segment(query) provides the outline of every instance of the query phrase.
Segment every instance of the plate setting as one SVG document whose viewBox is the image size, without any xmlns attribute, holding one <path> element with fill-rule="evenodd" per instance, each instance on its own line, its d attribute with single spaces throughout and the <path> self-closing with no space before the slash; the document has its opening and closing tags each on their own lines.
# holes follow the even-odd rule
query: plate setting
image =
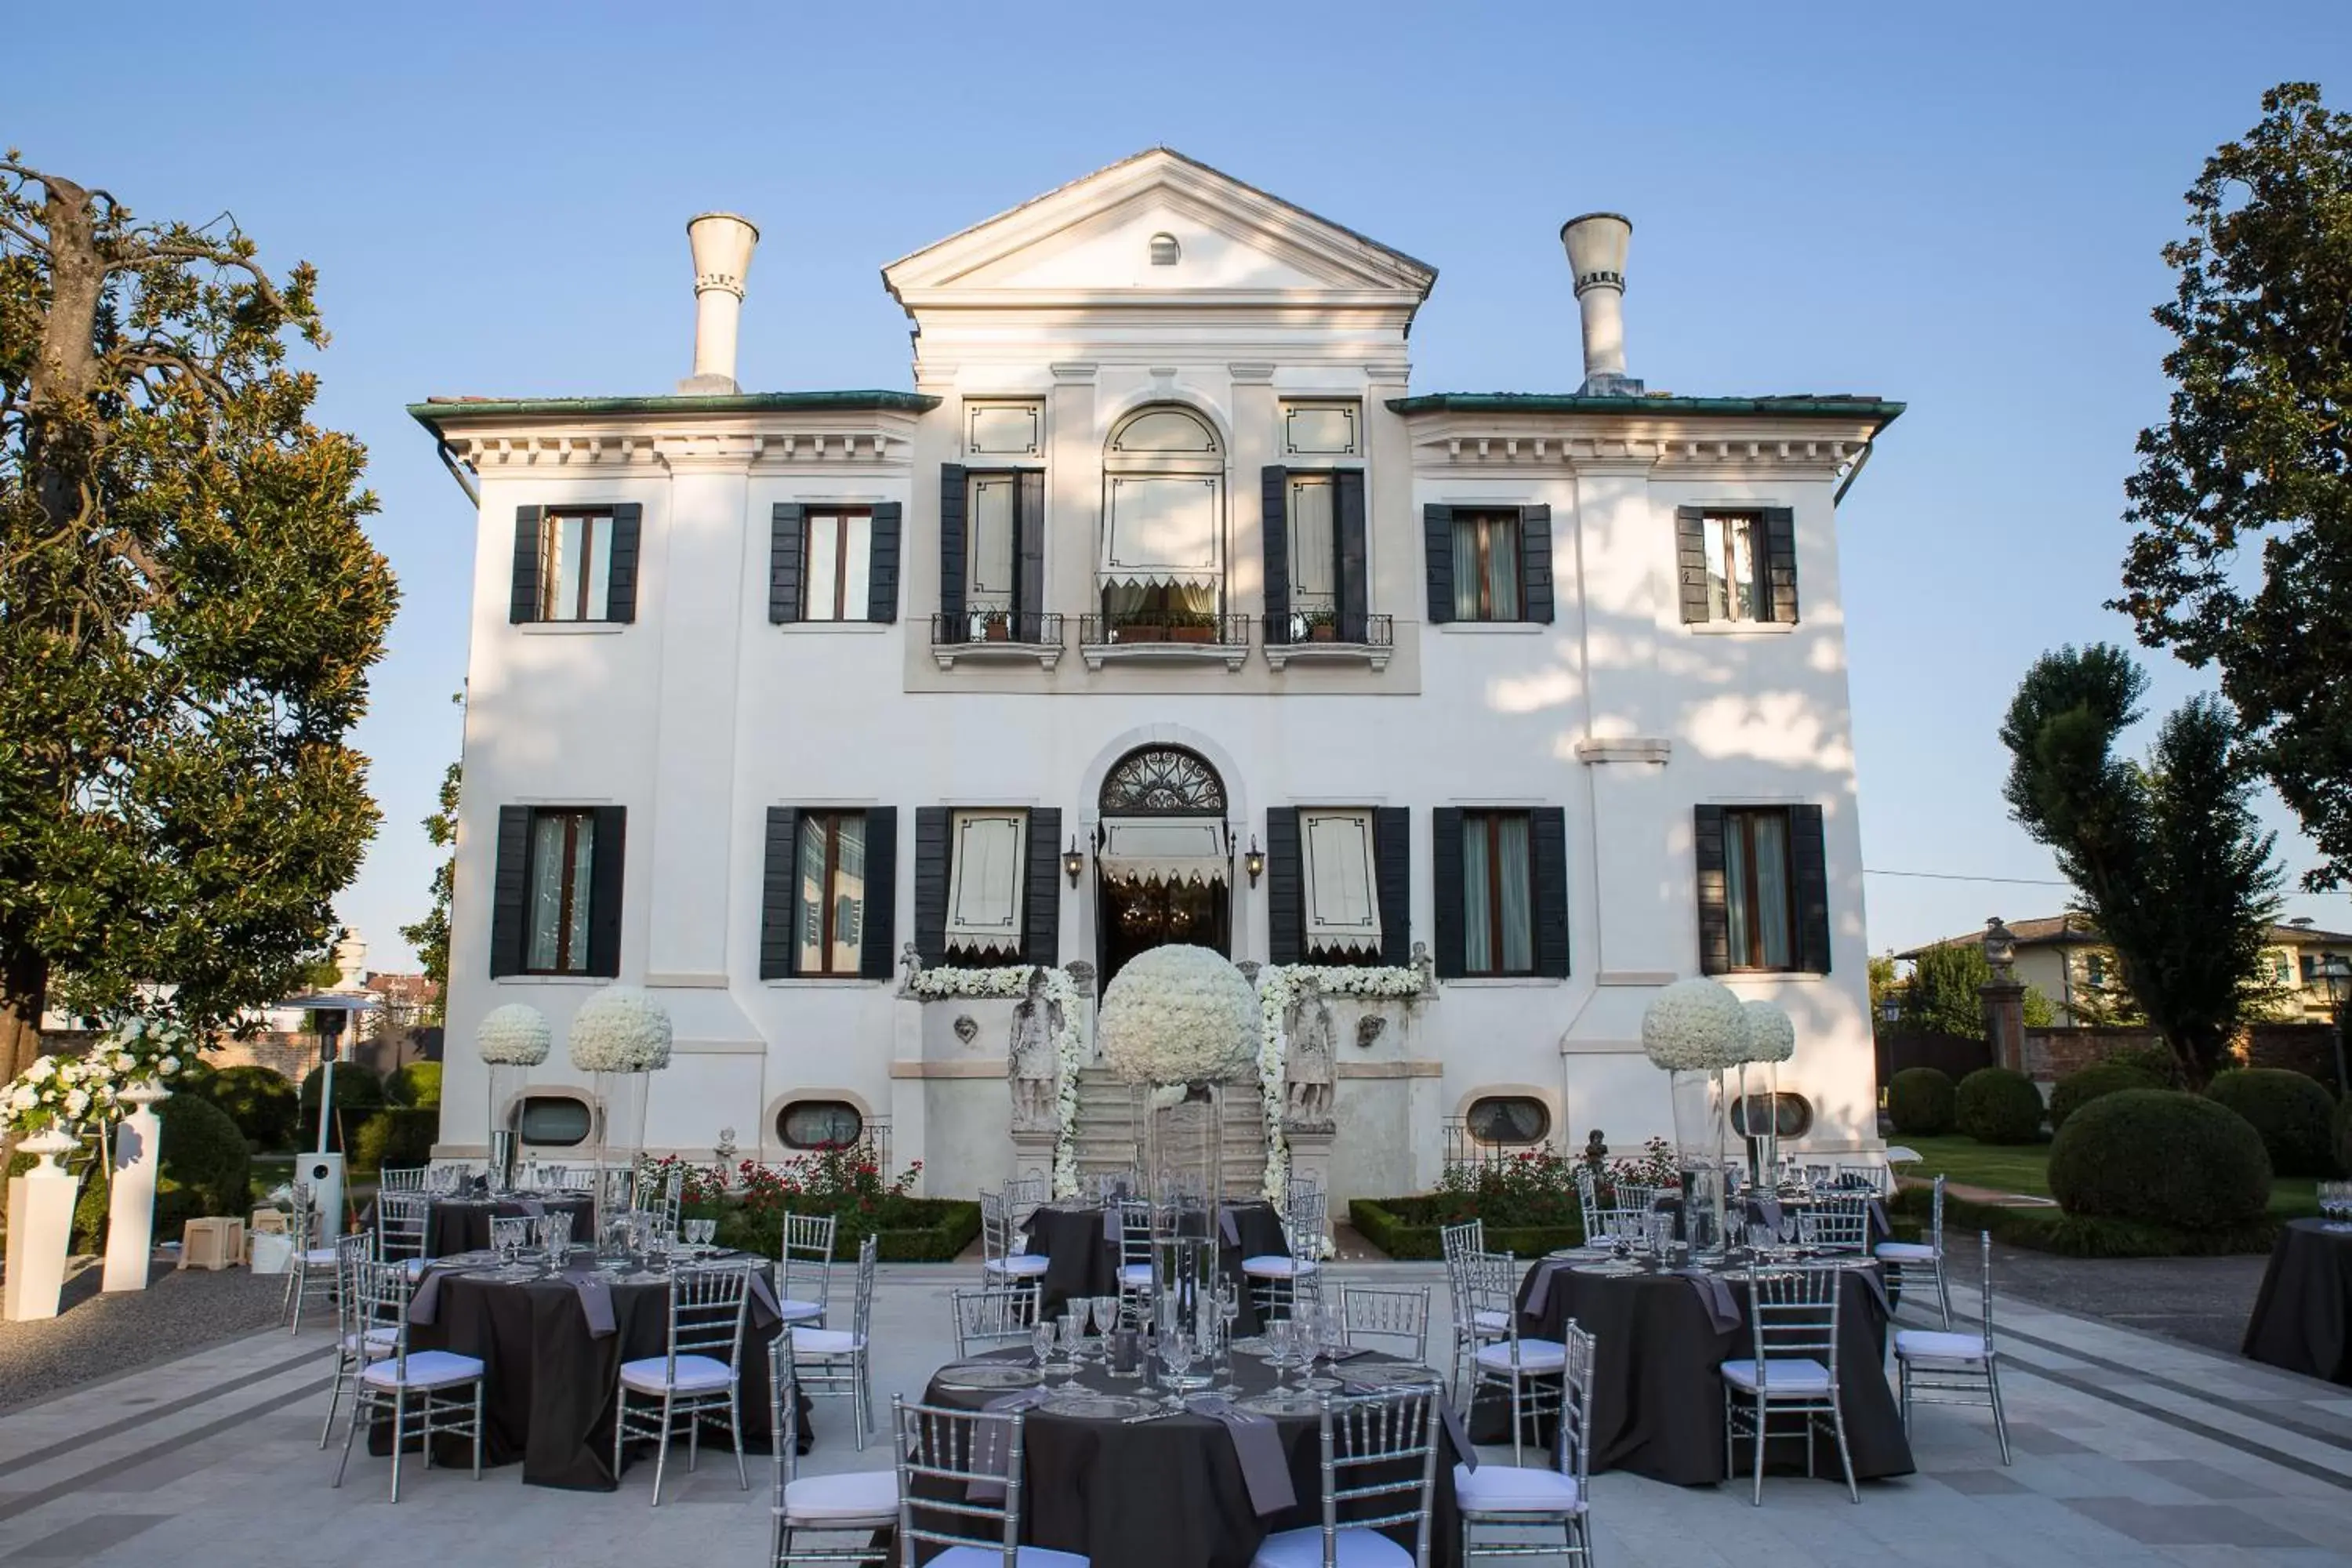
<svg viewBox="0 0 2352 1568">
<path fill-rule="evenodd" d="M 1145 1413 L 1153 1407 L 1149 1402 L 1134 1397 L 1097 1394 L 1082 1391 L 1072 1391 L 1057 1394 L 1045 1402 L 1040 1408 L 1045 1413 L 1071 1418 L 1097 1420 L 1122 1420 Z"/>
<path fill-rule="evenodd" d="M 1267 1415 L 1288 1416 L 1318 1415 L 1321 1407 L 1319 1399 L 1314 1394 L 1283 1389 L 1236 1401 L 1239 1408 Z"/>
<path fill-rule="evenodd" d="M 1036 1386 L 1041 1381 L 1039 1373 L 1033 1367 L 999 1364 L 969 1364 L 945 1367 L 937 1374 L 936 1381 L 942 1387 L 978 1390 L 1003 1390 Z"/>
</svg>

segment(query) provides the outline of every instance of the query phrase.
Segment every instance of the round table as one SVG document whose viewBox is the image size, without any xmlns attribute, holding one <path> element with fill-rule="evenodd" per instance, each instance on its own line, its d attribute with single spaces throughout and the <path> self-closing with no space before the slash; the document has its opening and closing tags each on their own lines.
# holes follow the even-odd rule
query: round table
<svg viewBox="0 0 2352 1568">
<path fill-rule="evenodd" d="M 1119 1251 L 1118 1242 L 1106 1235 L 1106 1210 L 1099 1205 L 1068 1206 L 1045 1205 L 1034 1212 L 1025 1224 L 1030 1253 L 1047 1256 L 1049 1267 L 1040 1278 L 1042 1313 L 1057 1317 L 1070 1298 L 1118 1295 Z M 1255 1303 L 1240 1271 L 1246 1258 L 1285 1254 L 1288 1248 L 1279 1216 L 1270 1204 L 1257 1200 L 1220 1205 L 1219 1257 L 1221 1269 L 1238 1289 L 1242 1310 L 1234 1332 L 1244 1337 L 1259 1332 Z M 1199 1214 L 1188 1215 L 1188 1231 L 1198 1231 Z"/>
<path fill-rule="evenodd" d="M 1518 1294 L 1521 1336 L 1558 1340 L 1570 1320 L 1595 1336 L 1591 1470 L 1619 1469 L 1680 1485 L 1711 1484 L 1726 1479 L 1724 1385 L 1718 1370 L 1724 1360 L 1752 1355 L 1746 1282 L 1727 1280 L 1742 1321 L 1720 1331 L 1693 1280 L 1667 1272 L 1594 1272 L 1591 1265 L 1612 1268 L 1604 1258 L 1587 1257 L 1562 1264 L 1548 1258 L 1530 1268 Z M 1909 1475 L 1916 1467 L 1885 1369 L 1887 1318 L 1878 1265 L 1847 1268 L 1840 1291 L 1838 1370 L 1848 1447 L 1857 1479 Z M 1472 1431 L 1478 1441 L 1509 1441 L 1508 1403 L 1490 1390 L 1473 1413 Z M 1803 1469 L 1802 1439 L 1773 1437 L 1767 1468 Z M 1531 1304 L 1539 1275 L 1550 1275 L 1539 1305 Z M 1835 1471 L 1834 1449 L 1829 1451 L 1822 1475 Z"/>
<path fill-rule="evenodd" d="M 436 1268 L 433 1291 L 412 1314 L 411 1349 L 446 1349 L 485 1363 L 483 1457 L 486 1467 L 521 1461 L 526 1483 L 570 1489 L 611 1490 L 618 1485 L 612 1465 L 617 1368 L 623 1362 L 665 1354 L 667 1331 L 667 1283 L 659 1274 L 614 1276 L 608 1283 L 613 1330 L 596 1332 L 574 1277 L 585 1271 L 585 1252 L 570 1274 L 516 1279 L 498 1276 L 488 1259 L 478 1270 Z M 741 1423 L 745 1448 L 768 1449 L 771 1435 L 769 1347 L 782 1327 L 772 1296 L 755 1278 L 741 1350 Z M 436 1463 L 468 1464 L 471 1446 L 464 1438 L 439 1438 Z M 388 1453 L 388 1434 L 378 1426 L 375 1449 Z M 810 1439 L 806 1419 L 801 1426 L 804 1450 Z"/>
<path fill-rule="evenodd" d="M 2246 1357 L 2312 1377 L 2352 1387 L 2352 1227 L 2312 1218 L 2297 1218 L 2281 1228 L 2248 1324 L 2242 1349 Z"/>
<path fill-rule="evenodd" d="M 1024 1413 L 1023 1542 L 1085 1555 L 1093 1563 L 1129 1568 L 1246 1568 L 1263 1539 L 1276 1531 L 1321 1525 L 1319 1424 L 1316 1415 L 1276 1416 L 1297 1506 L 1262 1517 L 1256 1513 L 1232 1439 L 1222 1424 L 1205 1415 L 1185 1415 L 1139 1424 L 1071 1417 L 1033 1408 Z M 1433 1507 L 1430 1562 L 1449 1568 L 1459 1561 L 1459 1525 L 1452 1479 L 1456 1453 L 1441 1423 Z M 1110 1378 L 1098 1363 L 1088 1363 L 1069 1384 L 1087 1391 L 1157 1400 L 1160 1392 L 1146 1380 Z M 936 1373 L 924 1393 L 925 1403 L 963 1409 L 982 1409 L 1002 1393 L 945 1386 Z M 1234 1380 L 1246 1398 L 1274 1387 L 1274 1369 L 1244 1352 L 1234 1358 Z M 1013 1350 L 971 1359 L 1029 1364 L 1028 1352 Z"/>
<path fill-rule="evenodd" d="M 572 1215 L 572 1236 L 576 1243 L 594 1242 L 594 1200 L 589 1194 L 470 1198 L 436 1196 L 429 1199 L 425 1244 L 427 1258 L 441 1258 L 481 1251 L 490 1247 L 490 1222 L 493 1217 L 507 1218 L 563 1213 Z"/>
</svg>

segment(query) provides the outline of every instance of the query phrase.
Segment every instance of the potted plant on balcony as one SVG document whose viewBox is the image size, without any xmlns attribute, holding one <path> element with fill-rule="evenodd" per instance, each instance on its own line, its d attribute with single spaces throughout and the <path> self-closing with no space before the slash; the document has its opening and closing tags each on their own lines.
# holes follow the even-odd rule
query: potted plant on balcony
<svg viewBox="0 0 2352 1568">
<path fill-rule="evenodd" d="M 1167 618 L 1161 612 L 1141 611 L 1131 616 L 1114 620 L 1111 624 L 1111 639 L 1116 642 L 1128 644 L 1164 642 L 1170 640 L 1170 628 Z"/>
<path fill-rule="evenodd" d="M 1336 612 L 1328 609 L 1314 609 L 1304 612 L 1301 616 L 1305 626 L 1306 640 L 1316 642 L 1328 643 L 1338 640 L 1339 630 Z"/>
<path fill-rule="evenodd" d="M 1192 612 L 1172 612 L 1167 616 L 1166 637 L 1168 641 L 1191 644 L 1207 644 L 1214 640 L 1217 626 L 1216 617 L 1210 614 Z"/>
<path fill-rule="evenodd" d="M 1012 616 L 1010 612 L 1005 610 L 991 610 L 985 613 L 984 634 L 985 641 L 1003 642 L 1011 639 L 1012 630 Z"/>
</svg>

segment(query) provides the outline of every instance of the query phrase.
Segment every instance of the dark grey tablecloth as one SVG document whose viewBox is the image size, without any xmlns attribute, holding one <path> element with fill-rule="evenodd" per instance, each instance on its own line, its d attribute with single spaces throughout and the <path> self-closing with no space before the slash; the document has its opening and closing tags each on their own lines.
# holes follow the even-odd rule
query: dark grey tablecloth
<svg viewBox="0 0 2352 1568">
<path fill-rule="evenodd" d="M 483 1250 L 490 1246 L 490 1220 L 494 1217 L 513 1217 L 541 1214 L 570 1213 L 572 1216 L 572 1235 L 576 1243 L 593 1244 L 594 1200 L 587 1194 L 558 1195 L 533 1198 L 460 1199 L 436 1197 L 429 1204 L 425 1242 L 426 1257 L 440 1258 Z"/>
<path fill-rule="evenodd" d="M 2281 1229 L 2251 1316 L 2242 1349 L 2246 1357 L 2309 1376 L 2352 1387 L 2352 1230 L 2330 1231 L 2322 1219 L 2305 1218 L 2292 1221 Z"/>
<path fill-rule="evenodd" d="M 1049 1267 L 1041 1279 L 1041 1309 L 1047 1317 L 1057 1316 L 1072 1297 L 1117 1296 L 1119 1261 L 1117 1243 L 1106 1239 L 1105 1212 L 1097 1207 L 1068 1208 L 1040 1207 L 1026 1223 L 1030 1252 L 1047 1256 Z M 1241 1283 L 1240 1265 L 1245 1258 L 1282 1254 L 1287 1249 L 1280 1220 L 1271 1205 L 1260 1200 L 1226 1204 L 1235 1239 L 1228 1241 L 1220 1224 L 1219 1265 L 1230 1280 Z M 1242 1314 L 1234 1331 L 1244 1337 L 1260 1331 L 1249 1289 L 1241 1289 Z"/>
</svg>

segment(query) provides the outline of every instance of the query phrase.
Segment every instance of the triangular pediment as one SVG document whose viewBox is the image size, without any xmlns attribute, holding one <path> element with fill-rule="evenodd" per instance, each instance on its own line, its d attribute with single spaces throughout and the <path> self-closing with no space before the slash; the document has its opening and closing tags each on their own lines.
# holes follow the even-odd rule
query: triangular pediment
<svg viewBox="0 0 2352 1568">
<path fill-rule="evenodd" d="M 1436 273 L 1423 263 L 1166 149 L 1154 149 L 1078 180 L 889 265 L 883 273 L 893 294 L 912 310 L 926 303 L 983 300 L 1001 304 L 1154 297 L 1193 300 L 1344 298 L 1393 301 L 1410 308 L 1425 297 Z M 1174 240 L 1178 258 L 1171 266 L 1154 264 L 1152 241 L 1162 235 Z"/>
</svg>

